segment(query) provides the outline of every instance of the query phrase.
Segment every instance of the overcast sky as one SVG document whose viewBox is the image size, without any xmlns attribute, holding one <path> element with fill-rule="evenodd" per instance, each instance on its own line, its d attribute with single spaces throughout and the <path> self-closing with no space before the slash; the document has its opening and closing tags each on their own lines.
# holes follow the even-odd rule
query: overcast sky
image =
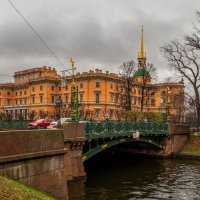
<svg viewBox="0 0 200 200">
<path fill-rule="evenodd" d="M 197 21 L 195 12 L 200 8 L 200 0 L 36 0 L 32 1 L 28 0 L 11 0 L 17 8 L 29 22 L 48 45 L 65 66 L 65 68 L 69 68 L 69 64 L 68 60 L 72 57 L 76 60 L 78 71 L 87 71 L 95 68 L 117 72 L 119 67 L 122 62 L 131 59 L 137 62 L 137 55 L 140 47 L 141 25 L 144 25 L 145 50 L 147 55 L 148 62 L 152 62 L 157 69 L 159 77 L 159 81 L 170 75 L 167 64 L 160 54 L 159 47 L 170 40 L 177 38 L 181 39 L 184 34 L 192 31 L 192 23 Z M 9 76 L 1 76 L 4 75 L 13 75 L 15 71 L 18 71 L 35 67 L 48 66 L 55 67 L 59 73 L 64 68 L 52 55 L 25 23 L 7 0 L 0 0 L 0 81 L 10 80 Z"/>
</svg>

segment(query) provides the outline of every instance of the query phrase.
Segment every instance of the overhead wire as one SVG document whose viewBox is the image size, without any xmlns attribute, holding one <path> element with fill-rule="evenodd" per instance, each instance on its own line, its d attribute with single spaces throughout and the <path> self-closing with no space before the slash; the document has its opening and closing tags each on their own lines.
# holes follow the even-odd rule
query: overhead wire
<svg viewBox="0 0 200 200">
<path fill-rule="evenodd" d="M 15 10 L 21 17 L 27 25 L 35 34 L 43 44 L 56 59 L 62 66 L 65 70 L 66 69 L 65 66 L 57 56 L 54 52 L 48 45 L 45 41 L 37 32 L 30 23 L 22 14 L 11 1 L 12 0 L 8 0 L 8 1 Z"/>
</svg>

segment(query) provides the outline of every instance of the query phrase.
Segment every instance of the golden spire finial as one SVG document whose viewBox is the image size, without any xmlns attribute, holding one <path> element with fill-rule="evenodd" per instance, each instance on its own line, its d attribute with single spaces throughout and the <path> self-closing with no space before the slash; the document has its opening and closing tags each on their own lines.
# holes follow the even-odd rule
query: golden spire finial
<svg viewBox="0 0 200 200">
<path fill-rule="evenodd" d="M 75 65 L 74 67 L 75 60 L 74 62 L 73 58 L 72 58 L 69 60 L 71 64 L 72 75 L 74 78 L 74 72 L 76 69 Z M 73 81 L 74 83 L 74 79 L 73 77 Z"/>
<path fill-rule="evenodd" d="M 142 24 L 142 28 L 141 41 L 141 46 L 139 56 L 138 58 L 144 58 L 142 59 L 146 58 L 144 51 L 144 35 L 143 30 L 143 26 Z"/>
<path fill-rule="evenodd" d="M 75 69 L 76 71 L 76 67 L 74 66 L 75 60 L 74 62 L 73 58 L 72 58 L 69 60 L 71 64 L 72 69 L 71 67 L 71 69 L 73 73 Z"/>
</svg>

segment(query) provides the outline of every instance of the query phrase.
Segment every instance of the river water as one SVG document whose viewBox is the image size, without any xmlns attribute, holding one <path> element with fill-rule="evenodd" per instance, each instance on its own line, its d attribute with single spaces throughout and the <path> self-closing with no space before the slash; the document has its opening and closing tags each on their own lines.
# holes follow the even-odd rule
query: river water
<svg viewBox="0 0 200 200">
<path fill-rule="evenodd" d="M 139 199 L 148 200 L 166 199 L 183 200 L 200 200 L 200 160 L 184 159 L 161 159 L 155 158 L 137 157 L 133 155 L 125 155 L 121 154 L 119 155 L 98 157 L 86 163 L 87 177 L 85 182 L 81 181 L 73 182 L 75 183 L 69 185 L 70 200 L 135 200 Z"/>
</svg>

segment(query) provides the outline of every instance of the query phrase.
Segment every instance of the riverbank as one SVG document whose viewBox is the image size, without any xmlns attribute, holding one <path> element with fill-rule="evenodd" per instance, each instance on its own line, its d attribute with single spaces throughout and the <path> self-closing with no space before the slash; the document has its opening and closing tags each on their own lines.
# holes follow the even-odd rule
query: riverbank
<svg viewBox="0 0 200 200">
<path fill-rule="evenodd" d="M 181 151 L 177 154 L 176 155 L 176 156 L 181 157 L 193 157 L 200 158 L 200 132 L 198 132 L 191 134 L 191 135 L 189 140 Z"/>
<path fill-rule="evenodd" d="M 25 200 L 29 199 L 36 200 L 55 200 L 54 198 L 50 197 L 45 194 L 27 186 L 17 181 L 9 179 L 5 177 L 0 176 L 0 200 L 7 200 L 16 199 Z"/>
</svg>

